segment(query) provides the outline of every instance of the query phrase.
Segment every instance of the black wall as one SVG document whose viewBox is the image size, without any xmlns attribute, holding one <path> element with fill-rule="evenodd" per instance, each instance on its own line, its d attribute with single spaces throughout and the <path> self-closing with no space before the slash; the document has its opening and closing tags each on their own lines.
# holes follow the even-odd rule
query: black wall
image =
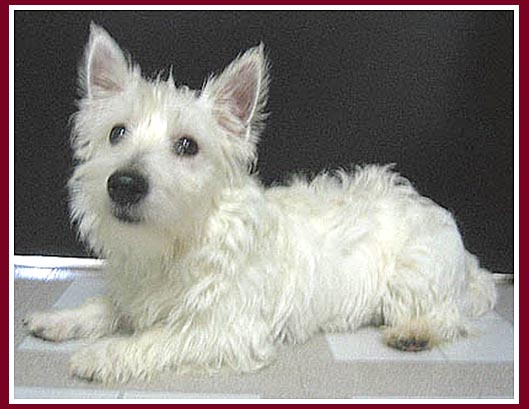
<svg viewBox="0 0 529 409">
<path fill-rule="evenodd" d="M 86 255 L 68 222 L 66 182 L 72 167 L 68 141 L 68 118 L 75 111 L 76 72 L 92 20 L 104 26 L 125 50 L 129 50 L 147 74 L 172 65 L 176 80 L 198 89 L 210 71 L 219 71 L 242 50 L 264 41 L 272 63 L 272 79 L 269 104 L 271 114 L 260 144 L 259 174 L 265 183 L 283 179 L 287 173 L 298 170 L 315 171 L 358 163 L 397 163 L 399 171 L 413 181 L 418 190 L 454 212 L 468 248 L 491 270 L 513 272 L 513 13 L 489 11 L 379 11 L 230 12 L 122 11 L 79 12 L 15 11 L 15 254 Z"/>
</svg>

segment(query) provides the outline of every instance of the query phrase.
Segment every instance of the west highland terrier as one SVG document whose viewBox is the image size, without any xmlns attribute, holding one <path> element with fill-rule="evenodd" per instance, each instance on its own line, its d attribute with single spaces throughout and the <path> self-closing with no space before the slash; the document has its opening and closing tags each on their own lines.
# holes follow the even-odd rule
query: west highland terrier
<svg viewBox="0 0 529 409">
<path fill-rule="evenodd" d="M 494 307 L 496 295 L 492 274 L 480 267 L 477 258 L 466 250 L 452 214 L 416 192 L 411 183 L 387 166 L 362 166 L 351 172 L 324 173 L 309 181 L 299 177 L 287 185 L 265 189 L 251 170 L 256 160 L 256 144 L 264 123 L 269 77 L 263 45 L 251 49 L 234 60 L 220 75 L 208 79 L 200 92 L 176 86 L 171 74 L 166 78 L 145 79 L 106 31 L 92 24 L 80 77 L 82 95 L 73 122 L 72 144 L 77 165 L 70 182 L 72 217 L 78 224 L 80 235 L 104 260 L 109 283 L 108 296 L 90 300 L 76 309 L 34 313 L 25 322 L 35 336 L 54 341 L 107 337 L 73 354 L 70 365 L 72 375 L 94 381 L 109 382 L 143 379 L 163 370 L 202 370 L 210 372 L 229 367 L 238 372 L 254 371 L 268 364 L 281 342 L 302 343 L 320 331 L 352 331 L 365 325 L 383 325 L 387 345 L 405 351 L 420 351 L 469 334 L 471 320 Z"/>
</svg>

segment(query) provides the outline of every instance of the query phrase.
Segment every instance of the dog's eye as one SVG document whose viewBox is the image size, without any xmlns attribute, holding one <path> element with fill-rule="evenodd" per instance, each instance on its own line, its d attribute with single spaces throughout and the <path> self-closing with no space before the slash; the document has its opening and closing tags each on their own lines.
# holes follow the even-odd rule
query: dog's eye
<svg viewBox="0 0 529 409">
<path fill-rule="evenodd" d="M 174 146 L 175 153 L 179 156 L 192 156 L 197 154 L 199 149 L 197 143 L 191 137 L 184 136 L 177 141 Z"/>
<path fill-rule="evenodd" d="M 122 125 L 118 125 L 114 127 L 113 127 L 109 135 L 109 140 L 112 145 L 113 145 L 120 141 L 125 133 L 126 133 L 126 128 Z"/>
</svg>

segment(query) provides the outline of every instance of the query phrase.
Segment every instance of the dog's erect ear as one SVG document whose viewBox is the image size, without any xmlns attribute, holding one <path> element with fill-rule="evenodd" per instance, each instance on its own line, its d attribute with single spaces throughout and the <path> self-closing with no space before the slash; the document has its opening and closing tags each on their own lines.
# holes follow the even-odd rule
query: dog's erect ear
<svg viewBox="0 0 529 409">
<path fill-rule="evenodd" d="M 86 96 L 96 98 L 108 96 L 114 94 L 123 90 L 126 84 L 129 71 L 129 64 L 127 59 L 121 49 L 108 33 L 98 25 L 91 23 L 90 28 L 90 36 L 89 41 L 86 47 L 84 63 L 81 68 L 80 79 L 82 88 Z"/>
<path fill-rule="evenodd" d="M 266 116 L 263 111 L 266 103 L 268 91 L 268 67 L 264 53 L 264 47 L 262 43 L 258 46 L 250 49 L 236 59 L 217 77 L 211 78 L 204 87 L 202 95 L 213 100 L 214 114 L 220 125 L 224 127 L 229 133 L 241 137 L 247 137 L 260 131 Z"/>
</svg>

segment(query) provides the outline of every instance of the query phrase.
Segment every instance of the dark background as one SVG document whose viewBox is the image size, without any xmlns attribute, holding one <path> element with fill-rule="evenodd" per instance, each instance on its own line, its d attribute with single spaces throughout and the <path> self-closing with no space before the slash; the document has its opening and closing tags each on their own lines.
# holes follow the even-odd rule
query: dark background
<svg viewBox="0 0 529 409">
<path fill-rule="evenodd" d="M 177 81 L 199 89 L 207 75 L 226 66 L 239 52 L 264 40 L 272 65 L 272 79 L 268 109 L 272 113 L 260 144 L 259 175 L 266 184 L 283 179 L 289 172 L 303 170 L 309 172 L 361 163 L 398 163 L 398 170 L 412 181 L 419 191 L 454 212 L 468 249 L 478 255 L 486 267 L 499 272 L 513 272 L 513 12 L 486 11 L 318 11 L 238 12 L 118 11 L 82 12 L 15 11 L 15 253 L 75 256 L 87 255 L 69 224 L 65 184 L 71 172 L 68 120 L 75 109 L 77 67 L 81 58 L 91 19 L 105 27 L 124 49 L 128 50 L 148 75 L 171 65 Z"/>
</svg>

